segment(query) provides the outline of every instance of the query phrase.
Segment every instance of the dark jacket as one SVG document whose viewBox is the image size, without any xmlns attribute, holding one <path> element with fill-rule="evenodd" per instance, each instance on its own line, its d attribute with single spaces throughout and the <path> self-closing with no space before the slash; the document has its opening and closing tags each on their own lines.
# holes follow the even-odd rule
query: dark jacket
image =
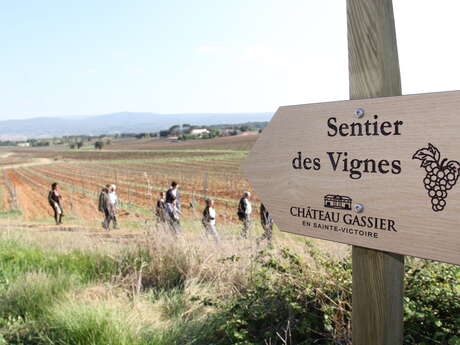
<svg viewBox="0 0 460 345">
<path fill-rule="evenodd" d="M 175 192 L 173 188 L 169 188 L 166 193 L 165 203 L 175 203 L 173 202 L 177 200 L 178 191 L 176 190 Z"/>
<path fill-rule="evenodd" d="M 207 205 L 203 211 L 203 221 L 208 223 L 213 220 L 215 220 L 215 219 L 213 216 L 212 218 L 209 211 L 210 207 L 208 206 Z"/>
<path fill-rule="evenodd" d="M 264 205 L 265 204 L 261 204 L 260 209 L 260 215 L 261 225 L 264 227 L 269 226 L 273 224 L 273 220 L 271 216 L 268 211 Z"/>
<path fill-rule="evenodd" d="M 247 208 L 246 198 L 244 197 L 242 198 L 241 198 L 239 202 L 237 214 L 239 219 L 241 220 L 245 220 L 247 216 L 246 214 Z"/>
<path fill-rule="evenodd" d="M 157 200 L 155 213 L 158 218 L 164 219 L 165 211 L 165 201 L 160 199 L 158 200 Z"/>
<path fill-rule="evenodd" d="M 61 198 L 60 194 L 53 190 L 50 190 L 48 196 L 48 201 L 50 205 L 50 206 L 55 207 L 55 203 L 56 204 L 60 206 Z"/>
<path fill-rule="evenodd" d="M 98 209 L 101 212 L 108 212 L 110 209 L 110 201 L 108 193 L 108 190 L 104 188 L 101 192 L 99 196 Z"/>
</svg>

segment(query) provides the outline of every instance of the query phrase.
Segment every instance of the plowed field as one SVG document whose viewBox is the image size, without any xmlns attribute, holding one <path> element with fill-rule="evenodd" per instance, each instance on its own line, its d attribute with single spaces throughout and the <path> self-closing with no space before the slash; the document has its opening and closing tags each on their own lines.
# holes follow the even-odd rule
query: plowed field
<svg viewBox="0 0 460 345">
<path fill-rule="evenodd" d="M 239 148 L 252 146 L 257 135 L 235 137 L 177 143 L 170 143 L 157 140 L 134 141 L 130 140 L 116 142 L 107 150 L 97 151 L 91 150 L 71 151 L 61 147 L 38 149 L 17 149 L 0 157 L 0 167 L 3 171 L 0 182 L 3 214 L 9 212 L 14 198 L 23 218 L 28 221 L 50 219 L 53 211 L 46 200 L 50 184 L 56 182 L 60 183 L 66 220 L 95 223 L 100 221 L 101 216 L 97 210 L 97 198 L 102 186 L 106 184 L 117 184 L 117 192 L 121 202 L 121 215 L 127 221 L 152 219 L 152 210 L 160 191 L 165 191 L 173 180 L 179 182 L 182 208 L 185 217 L 199 218 L 204 205 L 204 198 L 209 197 L 215 199 L 219 222 L 223 223 L 236 222 L 236 209 L 238 201 L 243 191 L 251 189 L 240 170 L 240 165 L 248 152 Z"/>
</svg>

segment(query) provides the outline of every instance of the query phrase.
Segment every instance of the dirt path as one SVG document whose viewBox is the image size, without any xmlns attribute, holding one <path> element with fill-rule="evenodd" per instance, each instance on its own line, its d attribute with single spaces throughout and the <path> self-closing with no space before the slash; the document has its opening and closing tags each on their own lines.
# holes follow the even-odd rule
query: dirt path
<svg viewBox="0 0 460 345">
<path fill-rule="evenodd" d="M 57 163 L 50 159 L 44 158 L 38 158 L 32 162 L 15 164 L 0 166 L 0 170 L 11 169 L 19 168 L 24 167 L 30 167 L 40 165 L 44 165 Z"/>
<path fill-rule="evenodd" d="M 35 222 L 19 221 L 12 219 L 0 219 L 0 236 L 8 233 L 8 237 L 25 239 L 27 242 L 31 242 L 40 246 L 51 247 L 58 249 L 87 249 L 96 247 L 110 249 L 108 248 L 133 245 L 145 242 L 148 237 L 147 231 L 129 228 L 123 228 L 120 230 L 114 230 L 108 231 L 92 226 L 85 225 L 65 224 L 59 226 Z"/>
</svg>

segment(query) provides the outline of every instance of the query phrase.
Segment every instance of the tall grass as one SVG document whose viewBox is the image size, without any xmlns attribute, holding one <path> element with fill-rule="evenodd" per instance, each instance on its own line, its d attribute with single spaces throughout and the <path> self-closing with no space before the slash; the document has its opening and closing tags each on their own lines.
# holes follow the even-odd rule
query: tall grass
<svg viewBox="0 0 460 345">
<path fill-rule="evenodd" d="M 264 248 L 255 246 L 251 241 L 237 240 L 228 235 L 218 244 L 199 236 L 196 229 L 188 229 L 187 233 L 179 237 L 161 231 L 147 232 L 145 238 L 136 245 L 109 253 L 98 250 L 75 250 L 59 251 L 39 247 L 16 240 L 0 238 L 0 344 L 45 345 L 94 345 L 98 344 L 129 345 L 264 345 L 351 344 L 351 266 L 349 258 L 335 259 L 323 254 L 311 243 L 305 242 L 294 249 L 277 246 Z M 406 344 L 459 344 L 460 306 L 460 290 L 456 284 L 460 278 L 460 268 L 409 258 L 406 270 Z"/>
<path fill-rule="evenodd" d="M 133 345 L 142 343 L 142 338 L 136 326 L 136 321 L 129 317 L 129 311 L 123 309 L 106 302 L 102 302 L 97 305 L 72 301 L 72 302 L 57 304 L 52 307 L 45 322 L 48 327 L 45 340 L 52 344 L 60 344 L 65 345 L 69 344 L 80 345 L 100 345 L 104 344 L 119 345 Z"/>
<path fill-rule="evenodd" d="M 109 256 L 95 252 L 87 252 L 80 250 L 75 250 L 65 253 L 46 250 L 33 245 L 18 242 L 17 240 L 0 240 L 0 285 L 26 272 L 37 271 L 53 274 L 64 272 L 77 275 L 83 281 L 89 281 L 99 279 L 109 279 L 117 274 L 118 263 Z"/>
<path fill-rule="evenodd" d="M 27 319 L 25 318 L 35 319 L 43 315 L 46 310 L 46 307 L 60 300 L 66 291 L 71 287 L 75 287 L 77 281 L 72 276 L 59 274 L 53 276 L 45 273 L 35 272 L 28 272 L 21 275 L 5 289 L 0 295 L 0 318 L 18 318 Z"/>
<path fill-rule="evenodd" d="M 251 256 L 255 249 L 249 242 L 230 239 L 217 245 L 211 240 L 207 240 L 194 235 L 176 238 L 167 233 L 160 233 L 148 239 L 137 256 L 142 259 L 142 270 L 139 266 L 138 275 L 144 288 L 168 289 L 178 287 L 183 287 L 187 281 L 194 281 L 198 283 L 210 283 L 221 293 L 226 294 L 240 290 L 247 282 L 247 271 L 251 265 Z"/>
</svg>

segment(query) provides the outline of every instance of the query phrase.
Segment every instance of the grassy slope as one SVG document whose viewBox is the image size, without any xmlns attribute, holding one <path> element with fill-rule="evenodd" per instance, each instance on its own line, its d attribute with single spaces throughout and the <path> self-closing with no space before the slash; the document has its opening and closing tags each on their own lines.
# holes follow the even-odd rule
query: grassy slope
<svg viewBox="0 0 460 345">
<path fill-rule="evenodd" d="M 323 256 L 313 243 L 280 241 L 270 250 L 255 246 L 254 241 L 243 241 L 228 237 L 218 246 L 202 237 L 199 222 L 188 222 L 184 237 L 176 238 L 167 233 L 149 231 L 141 242 L 125 246 L 102 243 L 97 246 L 82 233 L 37 233 L 33 231 L 0 231 L 0 344 L 21 344 L 119 344 L 124 345 L 261 344 L 331 344 L 332 338 L 338 344 L 349 344 L 351 268 L 347 258 L 331 259 Z M 406 271 L 406 344 L 458 344 L 459 305 L 460 289 L 454 282 L 460 279 L 460 267 L 409 259 Z"/>
</svg>

